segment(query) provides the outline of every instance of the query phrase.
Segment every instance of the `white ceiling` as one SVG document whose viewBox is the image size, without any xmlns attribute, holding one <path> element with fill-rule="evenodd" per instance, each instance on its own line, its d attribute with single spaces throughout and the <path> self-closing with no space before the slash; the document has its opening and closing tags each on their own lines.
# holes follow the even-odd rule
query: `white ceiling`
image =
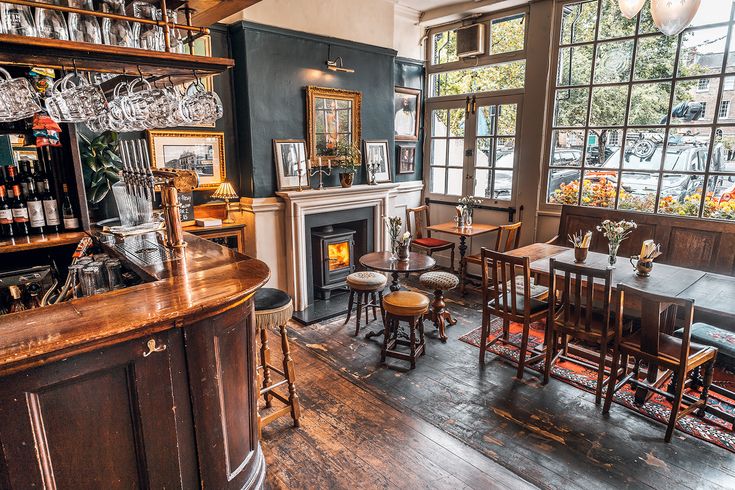
<svg viewBox="0 0 735 490">
<path fill-rule="evenodd" d="M 411 8 L 420 12 L 422 12 L 436 8 L 463 2 L 460 0 L 396 0 L 396 4 Z"/>
</svg>

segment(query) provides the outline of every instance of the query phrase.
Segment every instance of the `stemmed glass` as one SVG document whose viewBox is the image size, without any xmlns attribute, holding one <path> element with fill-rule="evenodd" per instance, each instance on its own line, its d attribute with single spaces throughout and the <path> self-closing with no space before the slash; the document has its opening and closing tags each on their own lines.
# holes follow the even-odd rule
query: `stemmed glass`
<svg viewBox="0 0 735 490">
<path fill-rule="evenodd" d="M 26 36 L 36 36 L 37 32 L 30 7 L 5 3 L 0 3 L 0 20 L 2 20 L 2 31 L 7 34 Z"/>
<path fill-rule="evenodd" d="M 98 44 L 102 44 L 102 36 L 99 24 L 96 18 L 88 15 L 73 13 L 69 13 L 68 20 L 69 33 L 71 40 L 76 41 Z M 69 6 L 90 11 L 94 11 L 92 0 L 68 0 Z"/>
<path fill-rule="evenodd" d="M 49 9 L 37 8 L 35 12 L 35 20 L 37 31 L 39 36 L 51 39 L 65 40 L 69 40 L 69 34 L 67 24 L 62 12 Z M 57 0 L 37 0 L 40 2 L 52 5 L 58 5 Z"/>
<path fill-rule="evenodd" d="M 160 51 L 164 51 L 163 33 L 162 29 L 155 25 L 149 24 L 135 23 L 133 32 L 140 48 L 144 49 Z M 136 1 L 132 3 L 133 9 L 133 15 L 138 18 L 153 20 L 160 20 L 160 10 L 154 6 L 144 1 Z"/>
<path fill-rule="evenodd" d="M 104 43 L 110 45 L 128 47 L 138 47 L 138 43 L 129 22 L 121 20 L 107 18 L 103 18 L 102 25 L 102 31 Z M 103 12 L 121 15 L 126 15 L 124 0 L 105 0 L 101 6 Z"/>
</svg>

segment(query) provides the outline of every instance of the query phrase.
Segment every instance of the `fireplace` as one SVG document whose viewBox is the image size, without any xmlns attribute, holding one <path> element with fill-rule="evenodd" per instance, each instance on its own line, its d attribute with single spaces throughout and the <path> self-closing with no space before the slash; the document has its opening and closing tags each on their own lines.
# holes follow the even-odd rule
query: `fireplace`
<svg viewBox="0 0 735 490">
<path fill-rule="evenodd" d="M 330 225 L 312 230 L 311 236 L 312 242 L 312 252 L 314 287 L 315 296 L 319 299 L 329 299 L 333 290 L 345 288 L 346 283 L 346 277 L 355 270 L 354 256 L 355 252 L 355 230 L 346 228 L 337 228 Z"/>
</svg>

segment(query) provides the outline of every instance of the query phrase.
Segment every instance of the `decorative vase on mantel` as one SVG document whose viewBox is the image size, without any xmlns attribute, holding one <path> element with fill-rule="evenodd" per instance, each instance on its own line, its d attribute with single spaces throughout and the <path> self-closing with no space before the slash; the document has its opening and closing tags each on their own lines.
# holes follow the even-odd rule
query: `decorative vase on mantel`
<svg viewBox="0 0 735 490">
<path fill-rule="evenodd" d="M 348 188 L 352 186 L 354 178 L 354 173 L 350 172 L 343 172 L 339 173 L 339 179 L 340 183 L 343 188 Z"/>
</svg>

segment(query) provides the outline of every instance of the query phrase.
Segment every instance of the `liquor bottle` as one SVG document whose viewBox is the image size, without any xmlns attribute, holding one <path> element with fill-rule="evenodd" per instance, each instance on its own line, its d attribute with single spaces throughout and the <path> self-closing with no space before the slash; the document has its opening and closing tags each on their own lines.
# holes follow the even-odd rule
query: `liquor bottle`
<svg viewBox="0 0 735 490">
<path fill-rule="evenodd" d="M 35 188 L 35 183 L 32 179 L 27 182 L 28 194 L 26 198 L 26 205 L 28 210 L 29 218 L 30 230 L 32 234 L 41 235 L 44 233 L 44 228 L 45 224 L 43 203 Z"/>
<path fill-rule="evenodd" d="M 63 184 L 64 200 L 62 206 L 62 213 L 64 228 L 66 230 L 75 230 L 79 228 L 79 220 L 75 215 L 73 206 L 68 192 L 68 188 L 67 184 Z"/>
<path fill-rule="evenodd" d="M 7 238 L 14 236 L 13 223 L 13 219 L 11 205 L 8 199 L 5 185 L 0 185 L 0 236 Z"/>
<path fill-rule="evenodd" d="M 28 209 L 21 193 L 20 185 L 16 183 L 13 187 L 14 199 L 12 207 L 12 213 L 16 235 L 26 236 L 29 235 L 29 226 L 28 228 L 29 216 Z"/>
</svg>

